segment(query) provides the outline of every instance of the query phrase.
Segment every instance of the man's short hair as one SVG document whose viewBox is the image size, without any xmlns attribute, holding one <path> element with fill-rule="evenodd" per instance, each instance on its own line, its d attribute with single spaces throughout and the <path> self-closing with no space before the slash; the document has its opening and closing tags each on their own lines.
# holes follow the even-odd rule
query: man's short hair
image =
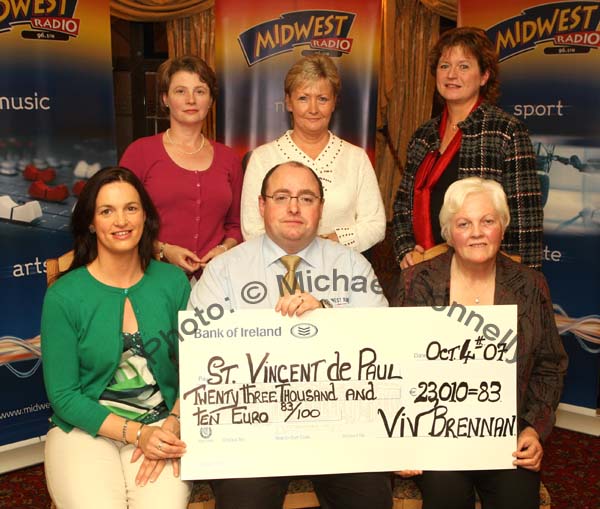
<svg viewBox="0 0 600 509">
<path fill-rule="evenodd" d="M 271 168 L 266 174 L 263 179 L 261 189 L 261 196 L 264 198 L 266 195 L 268 185 L 268 181 L 272 174 L 281 166 L 286 165 L 290 165 L 295 167 L 304 168 L 310 171 L 318 184 L 319 190 L 319 196 L 322 201 L 324 196 L 324 192 L 322 183 L 320 179 L 314 170 L 308 166 L 300 162 L 296 161 L 288 161 L 286 162 L 280 163 Z"/>
</svg>

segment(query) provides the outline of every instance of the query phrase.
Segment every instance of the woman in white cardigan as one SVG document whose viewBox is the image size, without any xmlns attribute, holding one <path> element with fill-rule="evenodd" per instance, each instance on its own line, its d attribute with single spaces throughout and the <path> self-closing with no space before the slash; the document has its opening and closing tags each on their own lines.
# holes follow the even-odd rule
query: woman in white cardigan
<svg viewBox="0 0 600 509">
<path fill-rule="evenodd" d="M 341 86 L 339 75 L 335 65 L 329 57 L 322 55 L 313 55 L 302 58 L 291 67 L 285 78 L 285 101 L 287 110 L 291 113 L 293 128 L 277 139 L 255 149 L 252 153 L 245 173 L 241 202 L 242 234 L 247 240 L 264 232 L 264 225 L 258 209 L 258 198 L 263 177 L 273 166 L 288 161 L 298 161 L 312 168 L 321 179 L 324 189 L 324 208 L 319 230 L 319 235 L 362 252 L 384 239 L 386 220 L 380 190 L 373 168 L 367 155 L 363 149 L 342 140 L 329 131 L 329 125 Z"/>
</svg>

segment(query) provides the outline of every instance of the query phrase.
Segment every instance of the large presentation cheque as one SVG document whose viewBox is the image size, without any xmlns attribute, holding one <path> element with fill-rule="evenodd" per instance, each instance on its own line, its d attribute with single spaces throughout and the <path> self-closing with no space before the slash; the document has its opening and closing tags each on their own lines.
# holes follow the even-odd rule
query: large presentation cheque
<svg viewBox="0 0 600 509">
<path fill-rule="evenodd" d="M 300 318 L 283 317 L 272 310 L 242 310 L 217 314 L 214 320 L 190 311 L 179 312 L 182 439 L 187 443 L 187 451 L 182 460 L 182 477 L 186 480 L 421 469 L 492 469 L 513 468 L 511 454 L 516 448 L 517 425 L 516 410 L 516 306 L 482 306 L 474 307 L 337 309 L 318 309 Z"/>
</svg>

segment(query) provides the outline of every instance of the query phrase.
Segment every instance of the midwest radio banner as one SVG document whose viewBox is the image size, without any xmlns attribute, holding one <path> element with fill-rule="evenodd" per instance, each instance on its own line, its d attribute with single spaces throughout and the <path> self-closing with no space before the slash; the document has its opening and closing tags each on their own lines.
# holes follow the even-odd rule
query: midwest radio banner
<svg viewBox="0 0 600 509">
<path fill-rule="evenodd" d="M 460 0 L 459 25 L 483 27 L 496 45 L 501 63 L 501 107 L 524 121 L 528 125 L 537 157 L 537 166 L 544 202 L 544 229 L 545 241 L 543 270 L 549 282 L 558 325 L 570 360 L 562 402 L 594 410 L 599 407 L 600 356 L 600 265 L 597 260 L 600 249 L 600 101 L 600 1 L 545 2 L 521 0 L 487 2 L 484 10 L 479 0 Z"/>
<path fill-rule="evenodd" d="M 0 446 L 44 435 L 48 428 L 49 407 L 43 387 L 39 338 L 41 306 L 46 287 L 45 260 L 70 250 L 69 218 L 78 194 L 87 179 L 102 166 L 115 163 L 109 0 L 57 0 L 53 1 L 0 2 L 0 154 L 0 318 Z"/>
<path fill-rule="evenodd" d="M 309 0 L 279 0 L 250 4 L 244 0 L 220 0 L 216 4 L 216 68 L 220 90 L 217 111 L 217 138 L 235 149 L 242 155 L 259 145 L 276 139 L 290 128 L 290 119 L 284 103 L 284 78 L 290 67 L 301 57 L 316 53 L 326 54 L 334 60 L 342 79 L 342 89 L 330 128 L 335 134 L 349 142 L 364 148 L 373 161 L 375 142 L 376 112 L 380 41 L 380 0 L 357 0 L 316 2 Z"/>
</svg>

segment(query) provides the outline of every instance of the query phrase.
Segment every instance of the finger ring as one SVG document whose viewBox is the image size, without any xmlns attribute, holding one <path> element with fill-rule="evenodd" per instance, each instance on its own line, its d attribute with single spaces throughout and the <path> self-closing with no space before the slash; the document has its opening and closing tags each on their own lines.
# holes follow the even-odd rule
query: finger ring
<svg viewBox="0 0 600 509">
<path fill-rule="evenodd" d="M 163 442 L 161 441 L 160 440 L 157 446 L 157 449 L 160 451 L 162 451 Z"/>
</svg>

